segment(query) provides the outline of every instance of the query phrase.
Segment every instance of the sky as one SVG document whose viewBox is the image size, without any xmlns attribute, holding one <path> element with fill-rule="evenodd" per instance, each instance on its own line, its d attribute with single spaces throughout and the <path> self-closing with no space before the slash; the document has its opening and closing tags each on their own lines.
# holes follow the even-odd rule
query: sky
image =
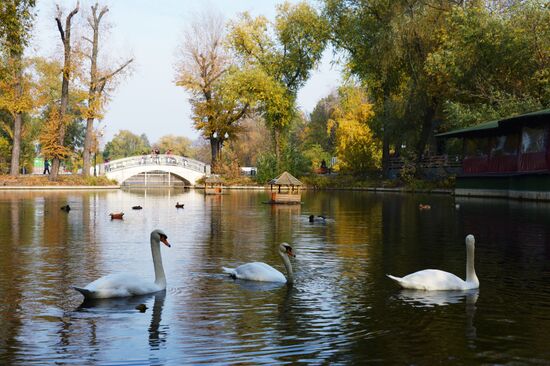
<svg viewBox="0 0 550 366">
<path fill-rule="evenodd" d="M 103 145 L 121 130 L 126 129 L 138 135 L 145 133 L 152 144 L 162 136 L 169 134 L 188 137 L 195 141 L 201 134 L 192 125 L 189 96 L 184 89 L 174 84 L 177 49 L 182 39 L 183 30 L 193 17 L 207 9 L 215 9 L 228 20 L 236 18 L 239 13 L 247 10 L 254 16 L 263 15 L 270 19 L 275 18 L 276 6 L 281 0 L 216 0 L 204 1 L 182 0 L 102 0 L 99 5 L 108 5 L 109 11 L 102 21 L 109 22 L 109 35 L 103 41 L 100 57 L 115 65 L 119 65 L 129 58 L 134 58 L 131 74 L 124 78 L 113 93 L 103 119 L 98 126 L 104 130 Z M 297 102 L 300 109 L 307 113 L 311 112 L 319 100 L 332 92 L 340 82 L 340 67 L 332 63 L 332 51 L 327 49 L 318 68 L 312 72 L 311 78 L 299 92 Z M 61 52 L 61 43 L 55 21 L 55 0 L 39 0 L 37 6 L 37 19 L 34 31 L 33 52 L 43 56 L 50 56 L 55 52 Z M 77 22 L 84 24 L 83 11 L 88 12 L 93 2 L 89 0 L 81 0 Z M 77 0 L 59 0 L 60 5 L 67 10 L 74 8 Z"/>
</svg>

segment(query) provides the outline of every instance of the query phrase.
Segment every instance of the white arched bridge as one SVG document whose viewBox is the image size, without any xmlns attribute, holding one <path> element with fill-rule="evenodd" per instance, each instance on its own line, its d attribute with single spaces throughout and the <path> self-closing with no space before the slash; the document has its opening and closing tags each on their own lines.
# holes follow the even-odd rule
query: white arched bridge
<svg viewBox="0 0 550 366">
<path fill-rule="evenodd" d="M 180 184 L 187 185 L 195 185 L 200 178 L 210 174 L 210 166 L 202 162 L 182 156 L 174 155 L 156 154 L 150 155 L 135 156 L 111 161 L 104 164 L 104 172 L 105 176 L 116 181 L 121 185 L 143 185 L 147 186 L 156 185 L 168 185 L 168 186 Z"/>
</svg>

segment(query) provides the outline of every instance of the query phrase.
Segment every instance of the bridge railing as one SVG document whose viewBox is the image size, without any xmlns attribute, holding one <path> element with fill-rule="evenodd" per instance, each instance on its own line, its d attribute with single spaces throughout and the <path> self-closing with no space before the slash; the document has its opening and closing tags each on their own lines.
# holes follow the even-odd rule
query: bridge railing
<svg viewBox="0 0 550 366">
<path fill-rule="evenodd" d="M 105 173 L 126 169 L 131 167 L 156 165 L 160 167 L 165 166 L 178 166 L 202 173 L 206 174 L 210 174 L 210 166 L 204 163 L 187 157 L 176 155 L 170 155 L 162 154 L 154 155 L 143 155 L 124 158 L 111 161 L 104 164 Z"/>
</svg>

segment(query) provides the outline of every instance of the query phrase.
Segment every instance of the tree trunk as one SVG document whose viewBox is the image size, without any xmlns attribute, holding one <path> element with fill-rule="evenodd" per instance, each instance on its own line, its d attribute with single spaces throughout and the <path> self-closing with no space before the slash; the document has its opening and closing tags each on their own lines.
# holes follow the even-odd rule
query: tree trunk
<svg viewBox="0 0 550 366">
<path fill-rule="evenodd" d="M 93 150 L 93 133 L 94 135 L 93 126 L 94 118 L 88 118 L 86 125 L 86 131 L 84 143 L 83 154 L 83 166 L 82 175 L 85 177 L 89 175 L 91 167 L 91 158 Z"/>
<path fill-rule="evenodd" d="M 389 179 L 390 154 L 390 144 L 389 133 L 386 128 L 385 128 L 383 132 L 383 136 L 382 157 L 382 168 L 383 178 L 385 179 Z"/>
<path fill-rule="evenodd" d="M 22 126 L 22 111 L 17 111 L 14 116 L 13 142 L 11 159 L 10 174 L 12 176 L 18 176 L 20 167 L 21 140 Z M 17 53 L 14 57 L 16 72 L 16 77 L 17 79 L 15 87 L 16 97 L 17 99 L 21 99 L 23 94 L 22 85 L 23 80 L 22 63 L 22 55 Z"/>
<path fill-rule="evenodd" d="M 18 112 L 15 116 L 14 120 L 13 141 L 11 161 L 10 176 L 18 176 L 20 167 L 20 150 L 21 142 L 22 120 L 22 113 Z"/>
<path fill-rule="evenodd" d="M 382 175 L 383 179 L 389 179 L 390 173 L 390 126 L 388 126 L 389 114 L 388 110 L 390 103 L 390 94 L 388 85 L 384 83 L 384 89 L 383 87 L 384 95 L 384 104 L 383 102 L 384 108 L 382 114 L 382 153 Z"/>
<path fill-rule="evenodd" d="M 280 133 L 281 132 L 276 129 L 274 129 L 272 134 L 276 160 L 276 174 L 280 173 L 279 169 L 281 161 L 281 156 L 280 137 Z"/>
<path fill-rule="evenodd" d="M 60 121 L 59 126 L 57 142 L 60 146 L 64 144 L 66 129 L 65 121 L 64 120 L 68 105 L 69 95 L 69 81 L 71 69 L 71 46 L 70 42 L 71 22 L 72 17 L 79 11 L 79 5 L 78 1 L 76 7 L 66 18 L 64 30 L 59 15 L 56 20 L 64 48 L 64 60 L 63 75 L 60 106 L 59 117 Z M 52 181 L 57 181 L 60 167 L 60 160 L 57 156 L 53 158 L 52 165 L 52 170 L 49 179 Z"/>
<path fill-rule="evenodd" d="M 435 115 L 435 108 L 430 105 L 427 109 L 423 119 L 422 127 L 419 139 L 416 150 L 417 156 L 417 165 L 421 161 L 424 156 L 424 151 L 428 140 L 432 132 L 433 124 L 433 119 Z"/>
<path fill-rule="evenodd" d="M 86 131 L 83 150 L 83 165 L 82 176 L 88 176 L 90 172 L 92 152 L 98 147 L 94 147 L 94 133 L 93 124 L 97 106 L 96 101 L 100 96 L 102 87 L 97 74 L 97 64 L 100 22 L 105 13 L 109 11 L 108 7 L 104 7 L 98 12 L 99 3 L 97 3 L 91 7 L 92 11 L 92 17 L 88 19 L 88 22 L 93 31 L 93 36 L 91 41 L 92 51 L 90 58 L 91 65 L 90 68 L 90 81 L 88 99 L 88 108 L 93 109 L 89 112 L 93 115 L 87 118 Z"/>
<path fill-rule="evenodd" d="M 210 140 L 211 148 L 211 166 L 213 171 L 216 172 L 220 161 L 220 156 L 221 152 L 219 139 L 217 138 L 213 138 L 213 136 Z"/>
</svg>

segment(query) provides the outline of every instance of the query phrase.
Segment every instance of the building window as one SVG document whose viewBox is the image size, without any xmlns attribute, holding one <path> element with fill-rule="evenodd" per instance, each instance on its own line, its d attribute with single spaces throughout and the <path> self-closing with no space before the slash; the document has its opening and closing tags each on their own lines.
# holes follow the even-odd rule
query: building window
<svg viewBox="0 0 550 366">
<path fill-rule="evenodd" d="M 543 127 L 532 128 L 528 127 L 523 127 L 522 134 L 521 153 L 529 153 L 544 152 L 546 149 L 546 144 L 547 130 Z"/>
</svg>

